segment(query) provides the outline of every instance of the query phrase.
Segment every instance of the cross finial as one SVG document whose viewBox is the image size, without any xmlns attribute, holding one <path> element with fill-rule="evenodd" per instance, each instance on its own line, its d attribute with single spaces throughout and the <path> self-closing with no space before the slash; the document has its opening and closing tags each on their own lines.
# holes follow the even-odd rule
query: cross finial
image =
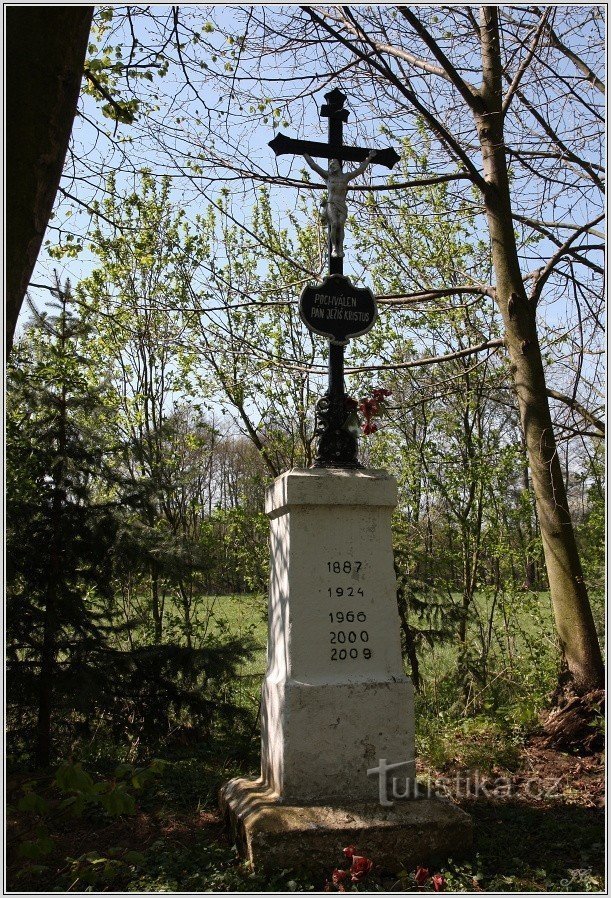
<svg viewBox="0 0 611 898">
<path fill-rule="evenodd" d="M 337 88 L 335 88 L 323 96 L 327 102 L 321 108 L 321 117 L 335 118 L 345 122 L 350 114 L 348 110 L 343 108 L 347 97 Z"/>
</svg>

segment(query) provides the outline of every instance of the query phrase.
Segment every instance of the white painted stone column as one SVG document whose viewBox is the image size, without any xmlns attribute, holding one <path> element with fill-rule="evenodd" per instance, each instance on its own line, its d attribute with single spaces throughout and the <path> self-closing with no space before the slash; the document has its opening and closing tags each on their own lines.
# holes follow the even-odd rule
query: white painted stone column
<svg viewBox="0 0 611 898">
<path fill-rule="evenodd" d="M 414 725 L 412 681 L 403 672 L 391 536 L 391 514 L 397 500 L 396 481 L 383 470 L 291 470 L 275 480 L 266 497 L 266 511 L 271 521 L 271 560 L 267 670 L 262 690 L 262 778 L 284 803 L 379 800 L 378 776 L 367 776 L 368 769 L 377 767 L 381 758 L 388 763 L 410 762 L 392 772 L 401 782 L 414 777 Z"/>
</svg>

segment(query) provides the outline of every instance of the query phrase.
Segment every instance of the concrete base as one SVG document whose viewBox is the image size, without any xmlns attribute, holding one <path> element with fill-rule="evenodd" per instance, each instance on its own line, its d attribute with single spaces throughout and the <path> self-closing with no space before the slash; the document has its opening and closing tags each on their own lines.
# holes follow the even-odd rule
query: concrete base
<svg viewBox="0 0 611 898">
<path fill-rule="evenodd" d="M 366 773 L 385 759 L 388 765 L 401 764 L 400 777 L 414 778 L 414 707 L 412 681 L 404 674 L 392 546 L 391 515 L 397 500 L 397 482 L 383 470 L 292 470 L 278 477 L 266 494 L 266 512 L 270 518 L 271 559 L 268 622 L 268 663 L 262 691 L 261 718 L 261 772 L 263 781 L 290 805 L 327 805 L 339 801 L 377 801 L 378 781 Z"/>
<path fill-rule="evenodd" d="M 288 680 L 278 683 L 265 679 L 262 692 L 262 780 L 281 797 L 283 804 L 327 804 L 337 801 L 377 801 L 379 793 L 378 777 L 367 774 L 368 769 L 376 768 L 383 757 L 390 763 L 402 761 L 402 767 L 392 772 L 412 783 L 415 777 L 413 718 L 413 688 L 410 678 L 399 675 L 370 682 L 326 682 L 322 684 L 301 683 Z"/>
<path fill-rule="evenodd" d="M 391 807 L 383 807 L 374 802 L 337 802 L 322 805 L 286 804 L 259 779 L 237 778 L 226 783 L 221 790 L 219 801 L 222 813 L 232 830 L 240 853 L 257 871 L 308 870 L 327 875 L 343 861 L 343 848 L 352 845 L 373 861 L 377 870 L 391 873 L 466 855 L 472 847 L 472 821 L 470 816 L 445 799 L 434 797 L 398 801 Z"/>
</svg>

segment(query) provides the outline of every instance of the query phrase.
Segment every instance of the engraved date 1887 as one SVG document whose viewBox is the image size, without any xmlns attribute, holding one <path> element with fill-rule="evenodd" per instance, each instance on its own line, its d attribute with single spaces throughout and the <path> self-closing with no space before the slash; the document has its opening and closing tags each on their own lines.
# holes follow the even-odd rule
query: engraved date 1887
<svg viewBox="0 0 611 898">
<path fill-rule="evenodd" d="M 362 561 L 342 561 L 336 560 L 334 561 L 327 561 L 327 570 L 332 573 L 342 573 L 346 574 L 353 573 L 358 573 L 362 567 Z"/>
</svg>

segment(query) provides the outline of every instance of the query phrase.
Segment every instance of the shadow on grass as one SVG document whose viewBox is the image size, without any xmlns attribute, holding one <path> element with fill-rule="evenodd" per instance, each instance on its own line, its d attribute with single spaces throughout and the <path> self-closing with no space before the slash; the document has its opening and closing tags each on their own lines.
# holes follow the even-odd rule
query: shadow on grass
<svg viewBox="0 0 611 898">
<path fill-rule="evenodd" d="M 473 817 L 477 860 L 476 877 L 482 888 L 488 891 L 526 891 L 531 890 L 586 891 L 598 891 L 604 887 L 604 810 L 557 802 L 537 805 L 522 799 L 508 799 L 499 802 L 485 798 L 460 802 L 460 806 Z"/>
<path fill-rule="evenodd" d="M 320 889 L 332 871 L 316 870 L 306 877 L 281 868 L 272 875 L 253 874 L 240 863 L 229 835 L 224 829 L 216 809 L 218 788 L 226 779 L 256 772 L 259 746 L 256 734 L 235 734 L 201 745 L 163 752 L 168 763 L 161 776 L 139 794 L 137 815 L 112 821 L 101 815 L 55 825 L 52 834 L 57 843 L 55 852 L 40 865 L 14 856 L 9 866 L 11 888 L 38 891 L 58 891 L 73 885 L 109 891 L 243 891 L 264 892 Z M 474 855 L 460 862 L 439 865 L 450 891 L 485 891 L 508 892 L 551 891 L 598 892 L 604 889 L 604 810 L 571 803 L 565 798 L 542 801 L 518 795 L 500 799 L 482 797 L 459 800 L 458 804 L 473 817 L 475 837 Z M 77 865 L 69 861 L 94 850 L 108 858 L 117 847 L 137 849 L 143 855 L 141 863 L 119 869 L 113 880 L 84 880 L 84 862 Z M 412 872 L 399 881 L 379 881 L 377 889 L 417 891 Z M 582 788 L 578 800 L 592 801 L 591 793 Z M 16 799 L 20 790 L 15 783 Z"/>
</svg>

